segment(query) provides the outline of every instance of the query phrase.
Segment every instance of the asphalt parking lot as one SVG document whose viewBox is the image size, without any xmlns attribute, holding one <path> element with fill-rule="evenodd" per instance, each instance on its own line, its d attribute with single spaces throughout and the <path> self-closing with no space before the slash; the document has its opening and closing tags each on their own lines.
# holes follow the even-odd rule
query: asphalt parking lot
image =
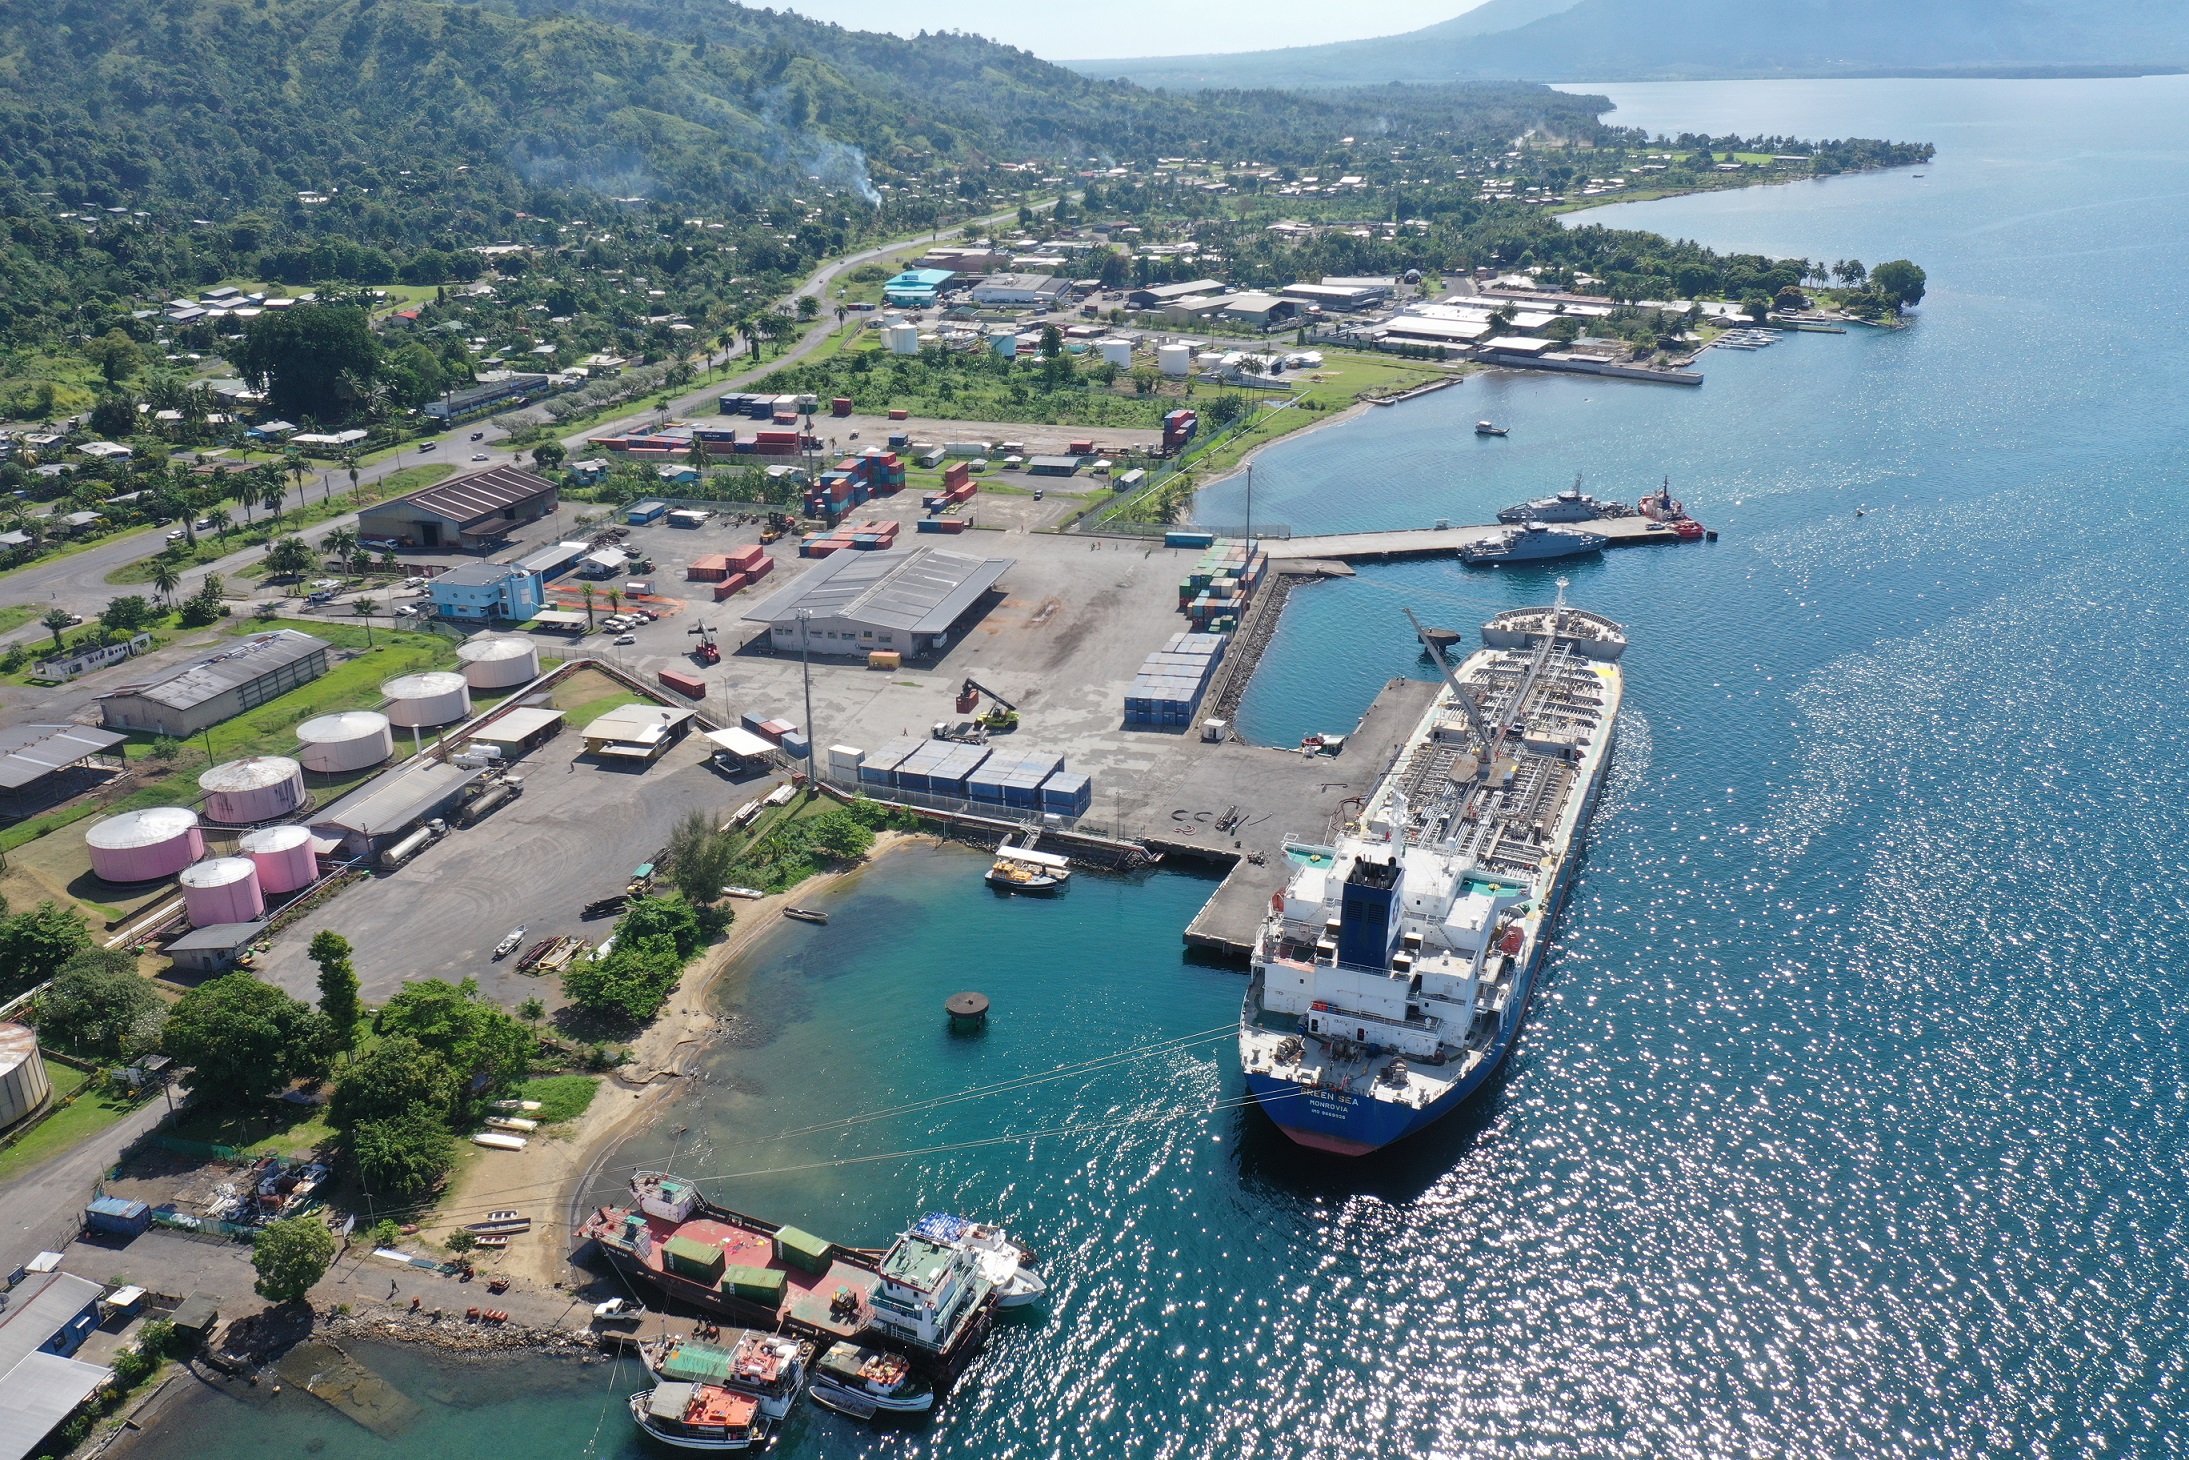
<svg viewBox="0 0 2189 1460">
<path fill-rule="evenodd" d="M 691 734 L 648 769 L 631 771 L 574 759 L 583 742 L 568 728 L 516 764 L 526 783 L 524 793 L 470 829 L 455 829 L 399 870 L 346 890 L 282 933 L 258 970 L 262 977 L 305 999 L 316 999 L 317 970 L 305 954 L 310 938 L 324 927 L 350 940 L 364 999 L 383 1002 L 407 979 L 476 977 L 486 993 L 512 1007 L 535 995 L 551 1006 L 560 1001 L 556 980 L 518 974 L 515 956 L 496 962 L 492 950 L 513 927 L 527 928 L 526 946 L 550 935 L 573 932 L 595 940 L 607 936 L 613 921 L 580 922 L 583 904 L 623 890 L 629 871 L 661 850 L 673 825 L 689 810 L 728 811 L 769 788 L 767 778 L 733 783 L 705 763 L 711 746 Z"/>
</svg>

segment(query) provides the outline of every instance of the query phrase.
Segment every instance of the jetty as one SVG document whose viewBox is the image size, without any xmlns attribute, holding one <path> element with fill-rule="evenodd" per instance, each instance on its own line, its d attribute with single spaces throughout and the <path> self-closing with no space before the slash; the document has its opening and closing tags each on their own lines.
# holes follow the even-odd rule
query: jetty
<svg viewBox="0 0 2189 1460">
<path fill-rule="evenodd" d="M 1343 534 L 1327 534 L 1260 540 L 1273 566 L 1300 560 L 1324 560 L 1342 562 L 1373 562 L 1456 556 L 1461 551 L 1509 529 L 1509 525 L 1440 527 Z M 1600 518 L 1572 525 L 1606 537 L 1605 548 L 1675 543 L 1683 541 L 1668 525 L 1638 515 L 1630 517 Z"/>
</svg>

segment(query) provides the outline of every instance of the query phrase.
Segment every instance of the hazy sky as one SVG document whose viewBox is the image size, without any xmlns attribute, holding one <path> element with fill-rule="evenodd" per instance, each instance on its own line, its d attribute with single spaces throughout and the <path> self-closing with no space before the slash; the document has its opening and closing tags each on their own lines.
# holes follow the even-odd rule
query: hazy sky
<svg viewBox="0 0 2189 1460">
<path fill-rule="evenodd" d="M 786 5 L 778 6 L 853 28 L 911 34 L 923 29 L 972 31 L 1053 59 L 1130 57 L 1254 50 L 1394 34 L 1449 18 L 1474 7 L 1481 0 L 1383 0 L 1351 5 L 1301 0 L 1109 0 L 1099 5 L 1038 5 L 1008 0 L 796 0 Z"/>
</svg>

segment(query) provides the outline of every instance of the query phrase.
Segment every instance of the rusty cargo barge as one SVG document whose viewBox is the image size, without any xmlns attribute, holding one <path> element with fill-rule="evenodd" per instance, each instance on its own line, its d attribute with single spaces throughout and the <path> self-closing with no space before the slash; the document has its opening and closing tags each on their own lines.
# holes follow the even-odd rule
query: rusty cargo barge
<svg viewBox="0 0 2189 1460">
<path fill-rule="evenodd" d="M 692 1181 L 667 1173 L 641 1171 L 632 1178 L 628 1205 L 600 1207 L 582 1223 L 577 1234 L 626 1277 L 712 1317 L 812 1340 L 821 1354 L 838 1341 L 898 1351 L 944 1385 L 955 1379 L 985 1343 L 996 1314 L 997 1290 L 971 1254 L 908 1232 L 886 1249 L 849 1247 L 783 1224 L 749 1216 L 708 1202 Z"/>
</svg>

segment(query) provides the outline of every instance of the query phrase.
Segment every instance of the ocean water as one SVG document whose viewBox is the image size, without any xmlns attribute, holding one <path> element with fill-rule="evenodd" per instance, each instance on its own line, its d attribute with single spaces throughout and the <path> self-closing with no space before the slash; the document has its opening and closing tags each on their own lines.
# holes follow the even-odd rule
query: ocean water
<svg viewBox="0 0 2189 1460">
<path fill-rule="evenodd" d="M 837 892 L 829 928 L 780 927 L 717 992 L 726 1035 L 679 1112 L 617 1156 L 691 1171 L 728 1203 L 866 1243 L 936 1205 L 998 1218 L 1038 1247 L 1055 1295 L 1045 1314 L 1008 1324 L 931 1423 L 876 1432 L 803 1408 L 778 1449 L 787 1456 L 1254 1457 L 2181 1455 L 2180 1393 L 2189 1377 L 2189 1078 L 2182 1043 L 2186 797 L 2184 257 L 2189 241 L 2189 77 L 2142 81 L 1728 83 L 1610 87 L 1624 119 L 1662 129 L 1931 138 L 1942 154 L 1924 169 L 1620 207 L 1590 215 L 1743 249 L 1922 263 L 1931 285 L 1917 325 L 1706 355 L 1701 390 L 1521 376 L 1482 380 L 1278 446 L 1257 466 L 1255 516 L 1306 530 L 1462 521 L 1570 482 L 1631 497 L 1667 476 L 1720 543 L 1623 551 L 1568 567 L 1574 600 L 1625 620 L 1634 637 L 1615 778 L 1520 1047 L 1498 1086 L 1424 1135 L 1365 1163 L 1308 1158 L 1241 1106 L 1224 1039 L 1240 976 L 1183 959 L 1176 936 L 1209 885 L 1177 874 L 1081 879 L 1051 902 L 994 897 L 962 851 L 894 857 Z M 260 1404 L 207 1400 L 145 1437 L 137 1454 L 389 1456 L 637 1454 L 604 1371 L 507 1366 L 427 1410 L 398 1442 Z M 1552 572 L 1387 567 L 1297 593 L 1241 719 L 1262 740 L 1350 726 L 1385 677 L 1424 671 L 1398 606 L 1467 630 L 1493 609 L 1548 598 Z M 940 1000 L 969 986 L 997 1001 L 985 1035 L 950 1037 Z M 431 1386 L 434 1366 L 391 1356 L 398 1383 Z M 1480 443 L 1466 429 L 1487 414 L 1514 434 Z"/>
</svg>

